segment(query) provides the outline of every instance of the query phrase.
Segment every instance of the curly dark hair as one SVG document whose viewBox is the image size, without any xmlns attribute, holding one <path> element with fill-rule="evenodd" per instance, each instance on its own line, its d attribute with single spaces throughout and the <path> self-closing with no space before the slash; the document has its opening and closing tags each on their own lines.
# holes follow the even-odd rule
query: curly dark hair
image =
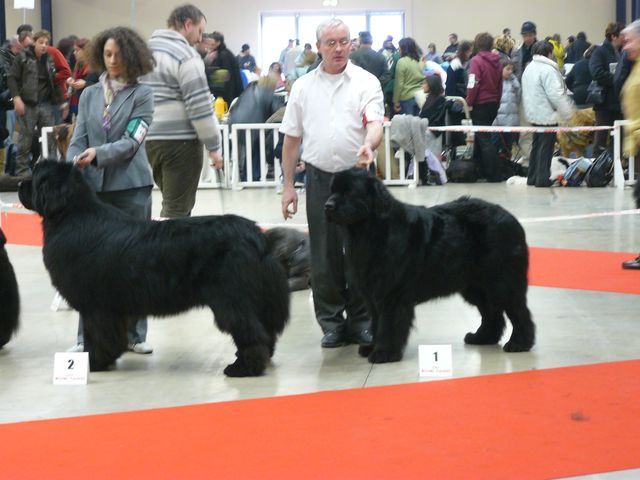
<svg viewBox="0 0 640 480">
<path fill-rule="evenodd" d="M 113 39 L 120 49 L 120 57 L 122 65 L 123 78 L 128 82 L 136 82 L 138 78 L 152 71 L 155 65 L 155 61 L 151 52 L 146 43 L 137 32 L 127 27 L 115 27 L 106 30 L 96 35 L 90 43 L 90 47 L 86 57 L 91 69 L 96 72 L 101 73 L 107 69 L 103 59 L 104 46 L 109 39 Z"/>
</svg>

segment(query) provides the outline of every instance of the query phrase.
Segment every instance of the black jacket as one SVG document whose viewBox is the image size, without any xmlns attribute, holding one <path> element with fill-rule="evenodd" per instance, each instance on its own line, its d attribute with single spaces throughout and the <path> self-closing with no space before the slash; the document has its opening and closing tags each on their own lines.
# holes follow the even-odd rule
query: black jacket
<svg viewBox="0 0 640 480">
<path fill-rule="evenodd" d="M 616 94 L 620 98 L 624 84 L 630 73 L 634 65 L 635 61 L 629 59 L 626 51 L 624 51 L 621 56 L 620 60 L 618 63 L 614 76 L 614 86 Z"/>
<path fill-rule="evenodd" d="M 572 92 L 574 101 L 579 106 L 587 105 L 587 89 L 592 80 L 592 79 L 589 67 L 589 59 L 583 58 L 575 64 L 566 78 L 566 85 Z"/>
<path fill-rule="evenodd" d="M 47 81 L 50 91 L 50 100 L 52 104 L 61 104 L 64 100 L 63 92 L 54 83 L 56 70 L 52 59 L 46 52 L 39 61 L 35 56 L 34 47 L 29 47 L 20 51 L 14 60 L 8 75 L 8 82 L 9 88 L 13 97 L 20 96 L 25 104 L 30 105 L 34 105 L 38 103 L 39 81 L 38 69 L 39 67 L 38 62 L 45 62 L 48 75 Z"/>
<path fill-rule="evenodd" d="M 211 92 L 217 97 L 222 96 L 228 105 L 243 92 L 243 85 L 239 66 L 235 56 L 228 50 L 224 44 L 221 44 L 218 49 L 218 55 L 211 65 L 205 68 Z"/>
<path fill-rule="evenodd" d="M 367 71 L 377 77 L 380 82 L 382 89 L 389 82 L 390 76 L 386 58 L 381 54 L 368 47 L 360 48 L 351 54 L 350 57 L 351 62 Z"/>
<path fill-rule="evenodd" d="M 605 39 L 603 43 L 594 50 L 589 62 L 590 73 L 593 79 L 601 86 L 605 88 L 605 100 L 602 104 L 594 106 L 594 110 L 607 110 L 615 112 L 621 112 L 621 108 L 619 99 L 614 87 L 614 75 L 610 69 L 610 64 L 616 64 L 620 59 L 619 52 L 615 50 L 610 41 Z"/>
<path fill-rule="evenodd" d="M 577 39 L 566 49 L 565 63 L 575 64 L 579 62 L 583 57 L 584 53 L 591 45 L 591 43 L 585 40 Z"/>
</svg>

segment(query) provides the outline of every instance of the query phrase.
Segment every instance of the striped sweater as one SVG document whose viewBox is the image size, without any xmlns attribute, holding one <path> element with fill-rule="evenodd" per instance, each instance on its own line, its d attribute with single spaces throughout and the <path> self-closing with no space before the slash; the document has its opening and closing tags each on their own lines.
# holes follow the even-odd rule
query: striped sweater
<svg viewBox="0 0 640 480">
<path fill-rule="evenodd" d="M 199 138 L 209 151 L 220 150 L 220 135 L 213 109 L 212 100 L 204 70 L 204 64 L 200 56 L 181 34 L 173 30 L 162 29 L 154 31 L 148 43 L 156 63 L 154 70 L 141 78 L 140 82 L 151 87 L 154 94 L 154 117 L 147 136 L 147 140 L 178 140 Z"/>
</svg>

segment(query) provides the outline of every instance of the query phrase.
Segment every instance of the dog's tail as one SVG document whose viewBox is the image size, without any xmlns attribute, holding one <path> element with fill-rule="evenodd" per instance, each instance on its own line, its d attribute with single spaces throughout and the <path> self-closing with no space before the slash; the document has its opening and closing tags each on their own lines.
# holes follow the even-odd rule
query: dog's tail
<svg viewBox="0 0 640 480">
<path fill-rule="evenodd" d="M 4 235 L 0 229 L 0 348 L 2 348 L 11 338 L 18 328 L 19 322 L 20 304 L 18 287 L 14 271 L 4 247 L 5 241 Z"/>
<path fill-rule="evenodd" d="M 278 259 L 269 251 L 262 259 L 262 282 L 265 287 L 266 295 L 263 296 L 262 317 L 266 329 L 276 335 L 281 334 L 287 324 L 289 317 L 289 310 L 290 294 L 287 276 L 284 268 Z"/>
</svg>

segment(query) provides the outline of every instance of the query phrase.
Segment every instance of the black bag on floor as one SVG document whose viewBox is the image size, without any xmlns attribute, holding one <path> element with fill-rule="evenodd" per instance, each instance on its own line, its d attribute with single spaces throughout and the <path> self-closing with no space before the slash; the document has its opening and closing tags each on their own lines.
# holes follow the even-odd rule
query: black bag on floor
<svg viewBox="0 0 640 480">
<path fill-rule="evenodd" d="M 449 181 L 460 183 L 475 183 L 478 179 L 478 174 L 476 165 L 474 161 L 460 158 L 455 158 L 450 163 L 446 171 L 446 174 Z"/>
<path fill-rule="evenodd" d="M 604 150 L 593 162 L 586 174 L 585 181 L 588 187 L 603 187 L 609 184 L 613 177 L 614 173 L 614 163 L 612 154 L 608 150 Z"/>
</svg>

